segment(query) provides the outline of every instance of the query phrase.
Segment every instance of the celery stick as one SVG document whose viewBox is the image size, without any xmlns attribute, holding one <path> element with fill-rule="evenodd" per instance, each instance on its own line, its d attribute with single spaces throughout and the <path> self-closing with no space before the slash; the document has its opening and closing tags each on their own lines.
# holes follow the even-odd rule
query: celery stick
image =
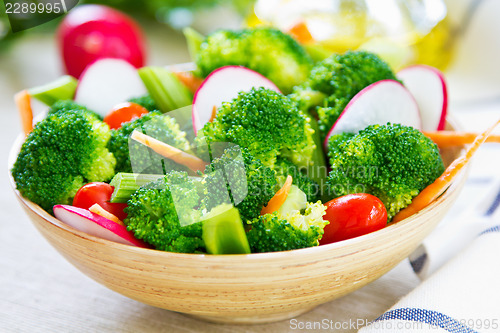
<svg viewBox="0 0 500 333">
<path fill-rule="evenodd" d="M 183 29 L 183 33 L 186 39 L 189 53 L 190 57 L 193 62 L 196 61 L 196 58 L 201 46 L 201 45 L 205 39 L 205 37 L 201 34 L 195 30 L 189 27 Z"/>
<path fill-rule="evenodd" d="M 192 104 L 192 95 L 188 88 L 179 80 L 175 74 L 163 67 L 145 67 L 138 70 L 139 74 L 149 93 L 160 109 L 164 113 L 187 106 Z"/>
<path fill-rule="evenodd" d="M 33 97 L 50 106 L 59 100 L 69 100 L 73 99 L 77 86 L 78 82 L 75 78 L 69 75 L 65 75 L 54 81 L 42 86 L 36 87 L 29 89 L 28 93 Z"/>
<path fill-rule="evenodd" d="M 202 218 L 202 238 L 204 242 L 208 253 L 213 254 L 246 254 L 250 253 L 250 249 L 248 241 L 238 209 L 229 204 L 222 204 L 213 209 Z"/>
<path fill-rule="evenodd" d="M 122 173 L 117 173 L 111 181 L 110 185 L 114 187 L 114 190 L 111 197 L 110 202 L 115 203 L 124 203 L 128 201 L 133 193 L 140 187 L 158 179 L 164 176 L 163 175 L 151 174 L 144 174 Z"/>
</svg>

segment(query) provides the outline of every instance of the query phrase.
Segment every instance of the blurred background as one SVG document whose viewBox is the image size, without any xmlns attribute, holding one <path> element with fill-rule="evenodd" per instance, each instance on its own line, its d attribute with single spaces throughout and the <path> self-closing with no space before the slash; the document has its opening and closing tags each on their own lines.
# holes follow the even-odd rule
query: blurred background
<svg viewBox="0 0 500 333">
<path fill-rule="evenodd" d="M 344 52 L 349 49 L 365 49 L 380 54 L 396 70 L 414 63 L 429 64 L 445 71 L 450 80 L 452 100 L 462 101 L 499 97 L 500 93 L 500 66 L 496 65 L 500 54 L 500 42 L 497 37 L 500 31 L 496 16 L 500 11 L 500 3 L 494 0 L 315 0 L 155 0 L 148 1 L 118 0 L 104 1 L 82 0 L 78 4 L 95 3 L 110 6 L 128 13 L 147 30 L 148 50 L 152 53 L 148 63 L 164 65 L 177 61 L 189 61 L 181 32 L 184 27 L 191 27 L 205 35 L 219 28 L 238 28 L 263 24 L 272 25 L 286 31 L 292 31 L 301 39 L 305 32 L 315 42 L 307 47 L 320 58 L 333 52 Z M 13 34 L 5 11 L 4 3 L 0 1 L 0 58 L 3 62 L 28 40 L 39 40 L 45 50 L 55 50 L 55 31 L 62 18 L 58 18 L 36 27 Z M 52 73 L 51 78 L 59 75 L 61 71 Z M 45 1 L 31 0 L 30 2 L 39 3 Z"/>
</svg>

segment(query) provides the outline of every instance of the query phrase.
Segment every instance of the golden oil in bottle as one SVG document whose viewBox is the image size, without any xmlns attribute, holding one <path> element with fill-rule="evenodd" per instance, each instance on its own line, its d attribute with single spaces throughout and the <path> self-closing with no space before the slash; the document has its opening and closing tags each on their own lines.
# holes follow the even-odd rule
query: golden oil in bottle
<svg viewBox="0 0 500 333">
<path fill-rule="evenodd" d="M 425 64 L 444 69 L 449 62 L 452 54 L 453 40 L 449 23 L 446 17 L 446 8 L 442 0 L 334 0 L 330 1 L 314 0 L 258 0 L 255 7 L 255 14 L 247 18 L 247 25 L 252 26 L 263 24 L 272 25 L 287 32 L 297 22 L 303 23 L 315 41 L 316 45 L 332 53 L 342 53 L 348 50 L 364 49 L 378 54 L 392 65 L 395 70 L 416 63 Z"/>
</svg>

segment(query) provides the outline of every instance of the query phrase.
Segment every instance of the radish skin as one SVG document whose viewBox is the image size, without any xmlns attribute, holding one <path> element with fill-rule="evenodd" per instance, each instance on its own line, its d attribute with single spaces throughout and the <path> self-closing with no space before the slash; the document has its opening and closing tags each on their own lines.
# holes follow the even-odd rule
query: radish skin
<svg viewBox="0 0 500 333">
<path fill-rule="evenodd" d="M 55 217 L 70 226 L 78 230 L 89 234 L 93 236 L 120 243 L 130 245 L 147 248 L 151 247 L 142 241 L 135 238 L 132 232 L 128 231 L 126 227 L 85 209 L 67 205 L 55 205 L 53 209 Z"/>
</svg>

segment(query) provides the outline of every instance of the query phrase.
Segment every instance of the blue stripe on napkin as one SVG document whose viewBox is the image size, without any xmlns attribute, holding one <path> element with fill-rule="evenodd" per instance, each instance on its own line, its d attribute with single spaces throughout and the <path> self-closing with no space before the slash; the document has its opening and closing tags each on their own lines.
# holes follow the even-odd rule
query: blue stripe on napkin
<svg viewBox="0 0 500 333">
<path fill-rule="evenodd" d="M 462 324 L 458 321 L 442 313 L 425 309 L 417 308 L 399 308 L 387 312 L 375 320 L 374 322 L 394 319 L 395 320 L 415 321 L 425 323 L 437 327 L 439 327 L 451 333 L 478 333 L 478 332 Z"/>
<path fill-rule="evenodd" d="M 410 260 L 410 263 L 415 273 L 418 274 L 421 272 L 425 264 L 428 259 L 428 257 L 427 253 L 424 253 L 417 258 L 413 260 Z"/>
<path fill-rule="evenodd" d="M 480 236 L 484 234 L 498 232 L 500 232 L 500 225 L 499 225 L 492 227 L 485 230 L 478 235 Z"/>
</svg>

